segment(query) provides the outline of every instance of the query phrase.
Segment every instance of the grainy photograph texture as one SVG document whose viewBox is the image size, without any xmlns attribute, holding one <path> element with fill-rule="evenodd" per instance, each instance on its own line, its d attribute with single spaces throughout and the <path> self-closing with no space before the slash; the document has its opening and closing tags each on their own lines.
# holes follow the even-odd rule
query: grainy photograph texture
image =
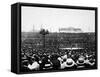
<svg viewBox="0 0 100 77">
<path fill-rule="evenodd" d="M 44 71 L 65 70 L 67 71 L 70 70 L 90 69 L 96 68 L 96 48 L 95 29 L 95 11 L 93 10 L 78 9 L 56 8 L 32 7 L 22 6 L 21 9 L 21 64 L 21 72 L 25 72 Z"/>
</svg>

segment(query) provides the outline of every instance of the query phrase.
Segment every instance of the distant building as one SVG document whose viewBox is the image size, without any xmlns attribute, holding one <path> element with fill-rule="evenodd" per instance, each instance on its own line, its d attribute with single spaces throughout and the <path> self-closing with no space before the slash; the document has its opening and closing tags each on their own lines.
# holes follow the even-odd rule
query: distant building
<svg viewBox="0 0 100 77">
<path fill-rule="evenodd" d="M 62 33 L 82 33 L 82 30 L 80 28 L 76 28 L 71 27 L 67 28 L 59 28 L 59 32 Z"/>
</svg>

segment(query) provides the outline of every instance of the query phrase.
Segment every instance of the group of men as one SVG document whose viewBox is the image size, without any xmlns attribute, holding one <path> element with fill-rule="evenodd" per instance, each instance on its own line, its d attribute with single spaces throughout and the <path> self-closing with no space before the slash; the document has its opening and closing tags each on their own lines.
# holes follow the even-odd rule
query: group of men
<svg viewBox="0 0 100 77">
<path fill-rule="evenodd" d="M 35 54 L 34 54 L 31 56 L 27 56 L 27 60 L 23 60 L 22 62 L 23 64 L 21 65 L 25 68 L 29 69 L 30 70 L 34 70 L 32 71 L 37 70 L 54 70 L 69 69 L 75 69 L 92 67 L 95 65 L 95 58 L 91 55 L 87 55 L 85 56 L 81 55 L 80 54 L 76 60 L 72 57 L 74 55 L 69 54 L 65 54 L 61 56 L 56 54 L 57 53 L 52 53 L 52 55 L 48 55 L 44 53 L 43 55 L 39 56 Z"/>
</svg>

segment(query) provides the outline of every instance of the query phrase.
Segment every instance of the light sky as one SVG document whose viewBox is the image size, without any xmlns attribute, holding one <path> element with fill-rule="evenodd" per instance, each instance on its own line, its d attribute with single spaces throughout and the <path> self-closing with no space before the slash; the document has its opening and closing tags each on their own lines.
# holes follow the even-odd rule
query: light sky
<svg viewBox="0 0 100 77">
<path fill-rule="evenodd" d="M 22 32 L 29 32 L 33 30 L 33 28 L 38 31 L 42 28 L 47 29 L 52 32 L 58 32 L 59 30 L 59 28 L 67 28 L 72 27 L 77 28 L 81 28 L 83 32 L 95 32 L 95 11 L 93 10 L 85 10 L 69 9 L 65 9 L 51 8 L 35 7 L 30 7 L 22 6 L 21 10 L 22 12 L 21 11 L 22 15 L 21 13 L 22 18 L 21 21 L 22 21 L 21 26 Z"/>
</svg>

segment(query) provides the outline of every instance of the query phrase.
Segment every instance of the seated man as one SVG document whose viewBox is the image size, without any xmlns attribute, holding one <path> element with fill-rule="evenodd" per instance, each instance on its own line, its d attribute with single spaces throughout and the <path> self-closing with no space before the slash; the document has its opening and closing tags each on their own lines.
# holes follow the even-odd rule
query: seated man
<svg viewBox="0 0 100 77">
<path fill-rule="evenodd" d="M 67 68 L 65 69 L 70 68 L 74 68 L 76 64 L 72 58 L 66 58 L 68 59 L 64 59 L 62 64 L 61 65 L 61 69 L 64 69 Z"/>
<path fill-rule="evenodd" d="M 91 58 L 90 59 L 86 59 L 85 62 L 86 67 L 90 67 L 95 65 L 95 59 Z"/>
<path fill-rule="evenodd" d="M 42 69 L 45 68 L 46 64 L 49 64 L 49 59 L 47 55 L 45 53 L 43 56 L 42 54 L 41 61 L 39 61 L 40 66 L 40 70 L 44 70 Z"/>
<path fill-rule="evenodd" d="M 58 57 L 58 59 L 60 62 L 61 65 L 63 61 L 63 59 L 61 57 Z"/>
<path fill-rule="evenodd" d="M 80 56 L 77 61 L 76 64 L 77 62 L 78 67 L 76 68 L 81 68 L 85 67 L 85 58 L 82 56 Z"/>
<path fill-rule="evenodd" d="M 55 54 L 53 54 L 50 58 L 50 60 L 52 64 L 52 68 L 56 70 L 59 69 L 60 69 L 60 61 L 58 59 L 59 55 Z"/>
<path fill-rule="evenodd" d="M 95 63 L 95 59 L 90 59 L 88 63 L 89 63 L 90 66 L 93 66 Z"/>
<path fill-rule="evenodd" d="M 75 61 L 71 58 L 68 58 L 66 61 L 66 67 L 68 68 L 72 67 L 73 69 L 76 65 Z"/>
<path fill-rule="evenodd" d="M 65 69 L 67 67 L 66 63 L 66 59 L 64 59 L 63 62 L 59 63 L 61 64 L 61 69 Z"/>
<path fill-rule="evenodd" d="M 58 59 L 55 59 L 51 60 L 51 61 L 53 69 L 57 70 L 60 69 L 60 61 Z"/>
<path fill-rule="evenodd" d="M 45 64 L 43 69 L 52 69 L 52 64 L 50 60 L 50 59 L 47 60 L 49 61 Z"/>
<path fill-rule="evenodd" d="M 39 70 L 40 65 L 39 65 L 37 61 L 33 58 L 31 61 L 30 60 L 27 66 L 24 67 L 26 67 L 30 70 Z"/>
<path fill-rule="evenodd" d="M 41 65 L 37 64 L 39 63 L 35 61 L 31 64 L 33 65 L 29 64 L 28 67 L 30 70 L 39 70 L 39 66 Z"/>
</svg>

